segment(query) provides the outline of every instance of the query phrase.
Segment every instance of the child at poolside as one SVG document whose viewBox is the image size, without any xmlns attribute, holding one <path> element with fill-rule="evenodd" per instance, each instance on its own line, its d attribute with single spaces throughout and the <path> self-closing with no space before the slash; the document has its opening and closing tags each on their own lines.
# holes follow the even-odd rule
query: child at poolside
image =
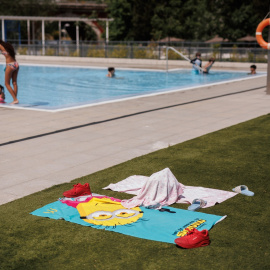
<svg viewBox="0 0 270 270">
<path fill-rule="evenodd" d="M 15 57 L 15 51 L 13 47 L 10 43 L 0 40 L 0 49 L 1 53 L 5 56 L 6 60 L 5 79 L 5 85 L 11 95 L 14 101 L 10 104 L 17 104 L 20 102 L 17 98 L 18 90 L 17 82 L 17 78 L 19 70 L 19 65 Z M 10 82 L 12 79 L 13 89 L 11 88 Z"/>
<path fill-rule="evenodd" d="M 7 103 L 5 101 L 5 97 L 4 88 L 1 84 L 0 87 L 0 104 Z"/>
<path fill-rule="evenodd" d="M 195 73 L 199 73 L 200 71 L 201 65 L 202 67 L 201 53 L 197 52 L 195 56 L 197 57 L 190 61 L 192 62 L 189 62 L 193 64 L 193 70 L 197 72 Z"/>
<path fill-rule="evenodd" d="M 215 61 L 215 58 L 213 57 L 212 56 L 209 60 L 209 61 L 204 67 L 203 73 L 208 74 L 210 69 L 211 69 L 211 68 Z"/>
<path fill-rule="evenodd" d="M 251 65 L 250 67 L 250 71 L 252 72 L 248 73 L 248 75 L 252 75 L 256 74 L 256 67 L 257 69 L 256 65 Z"/>
<path fill-rule="evenodd" d="M 115 77 L 115 68 L 114 67 L 110 67 L 109 66 L 108 71 L 107 77 L 111 77 L 109 78 Z"/>
</svg>

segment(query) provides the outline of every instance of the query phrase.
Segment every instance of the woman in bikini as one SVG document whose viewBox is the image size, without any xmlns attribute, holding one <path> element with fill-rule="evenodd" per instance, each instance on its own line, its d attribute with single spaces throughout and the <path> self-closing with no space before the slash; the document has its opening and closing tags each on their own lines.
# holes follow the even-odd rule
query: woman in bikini
<svg viewBox="0 0 270 270">
<path fill-rule="evenodd" d="M 0 40 L 0 49 L 1 53 L 5 56 L 6 60 L 5 79 L 5 85 L 11 95 L 14 101 L 10 104 L 18 104 L 19 100 L 17 99 L 18 89 L 17 82 L 17 78 L 19 70 L 19 65 L 15 58 L 15 51 L 13 47 L 10 43 Z M 12 78 L 13 90 L 10 84 Z"/>
</svg>

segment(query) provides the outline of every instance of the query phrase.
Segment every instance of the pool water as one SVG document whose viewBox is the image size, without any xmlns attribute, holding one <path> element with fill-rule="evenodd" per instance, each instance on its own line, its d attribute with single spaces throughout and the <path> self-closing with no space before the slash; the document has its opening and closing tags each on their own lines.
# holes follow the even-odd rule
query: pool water
<svg viewBox="0 0 270 270">
<path fill-rule="evenodd" d="M 186 88 L 219 82 L 249 77 L 246 72 L 238 72 L 214 71 L 207 75 L 199 74 L 195 74 L 190 70 L 180 70 L 167 72 L 163 71 L 152 71 L 116 69 L 116 78 L 110 78 L 106 77 L 107 69 L 82 68 L 70 67 L 42 66 L 35 66 L 21 65 L 18 78 L 18 98 L 20 102 L 19 106 L 40 108 L 51 110 L 62 108 L 72 107 L 86 104 L 90 104 L 137 96 Z M 8 103 L 13 100 L 6 89 L 6 102 Z M 4 85 L 4 71 L 0 79 L 0 84 Z M 4 65 L 0 65 L 0 69 L 4 70 Z"/>
</svg>

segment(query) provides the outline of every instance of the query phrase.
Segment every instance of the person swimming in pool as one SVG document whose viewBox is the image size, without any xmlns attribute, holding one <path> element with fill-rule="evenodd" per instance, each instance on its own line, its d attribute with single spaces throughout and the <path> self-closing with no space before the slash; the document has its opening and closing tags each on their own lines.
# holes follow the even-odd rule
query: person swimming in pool
<svg viewBox="0 0 270 270">
<path fill-rule="evenodd" d="M 115 68 L 114 67 L 110 67 L 109 66 L 108 71 L 107 77 L 111 77 L 109 78 L 115 77 Z"/>
<path fill-rule="evenodd" d="M 253 75 L 257 74 L 256 71 L 257 66 L 255 65 L 251 65 L 250 68 L 250 73 L 247 74 L 249 75 Z"/>
<path fill-rule="evenodd" d="M 4 88 L 1 84 L 0 87 L 0 104 L 7 103 L 5 101 L 5 97 Z"/>
<path fill-rule="evenodd" d="M 17 104 L 20 102 L 17 98 L 18 91 L 17 78 L 19 70 L 19 65 L 17 61 L 16 62 L 15 54 L 16 54 L 13 46 L 9 43 L 2 40 L 0 40 L 0 48 L 1 54 L 5 56 L 6 60 L 5 79 L 5 85 L 11 95 L 14 101 L 10 104 Z M 11 88 L 10 82 L 12 79 L 13 89 Z"/>
<path fill-rule="evenodd" d="M 215 61 L 215 58 L 213 57 L 211 57 L 208 62 L 204 67 L 203 72 L 204 74 L 208 74 L 210 69 L 211 69 L 211 68 Z"/>
</svg>

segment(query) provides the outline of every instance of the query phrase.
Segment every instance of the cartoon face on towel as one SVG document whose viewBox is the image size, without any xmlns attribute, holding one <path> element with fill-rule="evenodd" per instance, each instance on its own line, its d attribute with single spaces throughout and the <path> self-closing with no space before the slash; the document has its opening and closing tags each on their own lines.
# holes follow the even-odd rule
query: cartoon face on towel
<svg viewBox="0 0 270 270">
<path fill-rule="evenodd" d="M 114 201 L 108 198 L 101 198 L 103 199 L 96 198 L 92 198 L 89 202 L 85 203 L 81 203 L 77 205 L 77 209 L 79 212 L 81 217 L 84 221 L 95 225 L 110 226 L 124 225 L 136 222 L 140 218 L 143 216 L 143 213 L 139 207 L 135 207 L 130 209 L 127 209 L 122 206 L 120 202 Z"/>
</svg>

